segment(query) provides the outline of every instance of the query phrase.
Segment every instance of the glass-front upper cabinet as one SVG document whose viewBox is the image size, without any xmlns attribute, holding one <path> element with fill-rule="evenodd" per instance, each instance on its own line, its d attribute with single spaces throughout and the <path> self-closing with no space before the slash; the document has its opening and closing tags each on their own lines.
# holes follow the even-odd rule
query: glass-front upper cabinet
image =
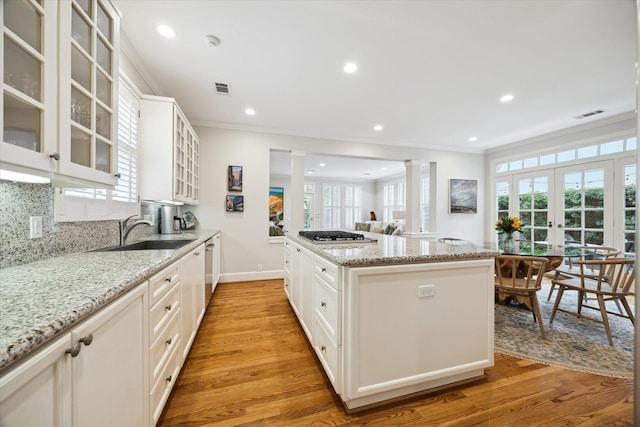
<svg viewBox="0 0 640 427">
<path fill-rule="evenodd" d="M 117 150 L 117 99 L 119 35 L 119 14 L 109 1 L 97 0 L 74 0 L 59 2 L 60 77 L 59 82 L 60 140 L 63 145 L 60 148 L 60 173 L 110 185 L 115 185 L 117 168 L 116 160 Z"/>
<path fill-rule="evenodd" d="M 0 10 L 0 19 L 2 23 L 2 58 L 0 67 L 3 75 L 0 126 L 2 130 L 1 162 L 50 172 L 57 167 L 54 157 L 57 151 L 56 118 L 56 32 L 56 2 L 41 0 L 2 0 Z"/>
</svg>

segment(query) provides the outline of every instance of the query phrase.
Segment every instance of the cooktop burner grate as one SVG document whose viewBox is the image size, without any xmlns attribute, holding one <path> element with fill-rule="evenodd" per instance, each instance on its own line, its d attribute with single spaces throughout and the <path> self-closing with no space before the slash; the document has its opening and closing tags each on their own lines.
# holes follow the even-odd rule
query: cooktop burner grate
<svg viewBox="0 0 640 427">
<path fill-rule="evenodd" d="M 337 241 L 361 241 L 366 239 L 363 234 L 354 233 L 342 231 L 300 231 L 299 234 L 302 237 L 314 241 L 324 242 Z"/>
</svg>

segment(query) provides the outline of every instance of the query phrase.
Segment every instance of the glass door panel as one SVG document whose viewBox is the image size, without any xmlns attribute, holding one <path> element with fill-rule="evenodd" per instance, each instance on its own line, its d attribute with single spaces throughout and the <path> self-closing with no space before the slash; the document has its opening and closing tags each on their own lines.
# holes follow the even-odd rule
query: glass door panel
<svg viewBox="0 0 640 427">
<path fill-rule="evenodd" d="M 35 50 L 42 54 L 42 15 L 31 5 L 24 1 L 17 1 L 3 0 L 4 25 Z"/>
<path fill-rule="evenodd" d="M 91 102 L 90 98 L 85 95 L 77 89 L 72 88 L 71 118 L 75 122 L 83 126 L 88 129 L 92 128 L 91 127 L 91 119 L 92 115 Z"/>
<path fill-rule="evenodd" d="M 73 45 L 72 50 L 71 66 L 72 72 L 71 76 L 73 81 L 74 81 L 88 91 L 91 91 L 91 75 L 92 65 L 90 59 L 85 56 L 79 49 L 74 46 Z"/>
<path fill-rule="evenodd" d="M 113 41 L 113 22 L 106 11 L 105 11 L 103 6 L 99 3 L 97 11 L 97 26 L 98 30 L 105 38 L 111 42 Z"/>
<path fill-rule="evenodd" d="M 4 131 L 3 136 L 4 142 L 30 150 L 40 152 L 42 148 L 41 122 L 42 112 L 39 108 L 21 101 L 5 92 L 3 96 L 4 109 L 3 114 Z"/>
<path fill-rule="evenodd" d="M 539 176 L 522 177 L 517 180 L 518 190 L 518 205 L 517 214 L 524 226 L 520 234 L 521 240 L 526 240 L 536 242 L 548 242 L 549 198 L 550 182 L 551 178 L 547 174 Z"/>
<path fill-rule="evenodd" d="M 77 164 L 88 167 L 91 167 L 91 159 L 92 155 L 91 150 L 91 139 L 90 135 L 72 126 L 71 135 L 71 162 Z"/>
<path fill-rule="evenodd" d="M 75 0 L 75 2 L 81 9 L 83 11 L 89 16 L 92 16 L 92 1 L 90 0 Z"/>
<path fill-rule="evenodd" d="M 78 11 L 74 7 L 72 10 L 72 37 L 80 46 L 87 54 L 91 56 L 92 52 L 91 46 L 92 44 L 92 35 L 91 26 L 85 20 Z"/>
<path fill-rule="evenodd" d="M 4 48 L 4 82 L 15 89 L 32 98 L 40 102 L 41 100 L 41 93 L 40 84 L 42 76 L 42 63 L 37 59 L 13 41 L 5 37 Z"/>
<path fill-rule="evenodd" d="M 96 74 L 96 95 L 98 99 L 108 107 L 111 107 L 112 103 L 111 102 L 112 84 L 102 72 L 98 70 Z"/>
<path fill-rule="evenodd" d="M 107 74 L 112 75 L 112 62 L 111 58 L 112 56 L 112 52 L 110 48 L 105 44 L 103 40 L 98 39 L 97 48 L 97 62 L 99 66 L 107 72 Z"/>
<path fill-rule="evenodd" d="M 613 162 L 598 162 L 593 164 L 556 169 L 556 180 L 558 187 L 558 200 L 555 205 L 561 210 L 556 216 L 564 219 L 562 223 L 557 224 L 557 228 L 564 231 L 562 236 L 565 245 L 583 245 L 587 244 L 611 246 L 613 241 L 612 230 L 613 195 L 610 189 L 613 188 Z"/>
<path fill-rule="evenodd" d="M 96 106 L 96 132 L 100 135 L 108 139 L 112 138 L 111 137 L 111 116 L 110 112 L 99 106 Z"/>
<path fill-rule="evenodd" d="M 96 145 L 96 169 L 106 172 L 109 172 L 111 169 L 111 145 L 103 141 L 97 140 Z"/>
<path fill-rule="evenodd" d="M 636 189 L 637 169 L 636 164 L 628 164 L 624 166 L 624 247 L 623 249 L 626 256 L 635 256 L 636 229 Z"/>
</svg>

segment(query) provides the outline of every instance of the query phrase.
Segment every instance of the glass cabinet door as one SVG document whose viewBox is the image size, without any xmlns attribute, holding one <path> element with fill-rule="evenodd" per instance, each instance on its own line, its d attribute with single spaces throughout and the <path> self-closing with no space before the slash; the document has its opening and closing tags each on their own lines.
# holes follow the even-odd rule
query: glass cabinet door
<svg viewBox="0 0 640 427">
<path fill-rule="evenodd" d="M 34 1 L 3 1 L 0 11 L 2 26 L 2 97 L 0 106 L 3 113 L 1 119 L 3 161 L 42 170 L 51 170 L 55 164 L 49 156 L 56 150 L 49 141 L 55 141 L 49 132 L 55 132 L 55 78 L 46 76 L 54 75 L 55 65 L 55 20 L 56 6 L 54 2 Z"/>
<path fill-rule="evenodd" d="M 117 112 L 114 101 L 117 91 L 117 62 L 119 23 L 119 16 L 107 0 L 73 0 L 60 3 L 60 116 L 61 172 L 93 181 L 111 185 L 115 184 L 117 146 L 115 125 Z"/>
</svg>

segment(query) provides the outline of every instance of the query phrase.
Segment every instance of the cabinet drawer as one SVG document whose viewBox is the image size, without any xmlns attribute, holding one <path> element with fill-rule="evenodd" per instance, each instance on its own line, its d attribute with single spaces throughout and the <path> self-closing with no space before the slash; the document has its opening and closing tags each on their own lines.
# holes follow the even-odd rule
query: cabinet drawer
<svg viewBox="0 0 640 427">
<path fill-rule="evenodd" d="M 340 348 L 331 340 L 319 321 L 317 315 L 314 324 L 314 341 L 313 343 L 314 349 L 322 365 L 337 394 L 341 393 L 340 381 L 339 379 L 341 375 L 340 373 L 339 352 Z"/>
<path fill-rule="evenodd" d="M 152 425 L 156 424 L 161 414 L 165 404 L 177 379 L 180 369 L 180 355 L 179 346 L 176 347 L 170 357 L 170 359 L 161 373 L 150 394 L 150 400 L 151 416 L 153 421 Z"/>
<path fill-rule="evenodd" d="M 150 310 L 149 317 L 150 337 L 149 342 L 154 343 L 158 335 L 166 326 L 171 320 L 180 307 L 180 286 L 174 285 L 164 297 Z"/>
<path fill-rule="evenodd" d="M 161 331 L 160 338 L 150 347 L 150 357 L 151 379 L 150 384 L 154 384 L 157 380 L 173 350 L 178 346 L 180 339 L 180 334 L 179 309 L 173 317 L 165 330 Z"/>
<path fill-rule="evenodd" d="M 325 329 L 329 337 L 337 344 L 341 345 L 340 322 L 340 316 L 341 312 L 340 307 L 341 292 L 339 292 L 325 281 L 322 277 L 316 274 L 314 288 L 314 309 L 317 319 Z"/>
<path fill-rule="evenodd" d="M 180 280 L 179 269 L 179 262 L 175 262 L 169 266 L 153 276 L 149 280 L 149 291 L 150 295 L 149 302 L 149 307 L 151 307 L 165 295 L 173 285 L 177 284 Z"/>
<path fill-rule="evenodd" d="M 326 282 L 339 291 L 341 289 L 340 284 L 338 278 L 338 269 L 336 265 L 329 262 L 325 260 L 318 256 L 315 256 L 315 272 L 316 276 L 323 278 Z"/>
</svg>

